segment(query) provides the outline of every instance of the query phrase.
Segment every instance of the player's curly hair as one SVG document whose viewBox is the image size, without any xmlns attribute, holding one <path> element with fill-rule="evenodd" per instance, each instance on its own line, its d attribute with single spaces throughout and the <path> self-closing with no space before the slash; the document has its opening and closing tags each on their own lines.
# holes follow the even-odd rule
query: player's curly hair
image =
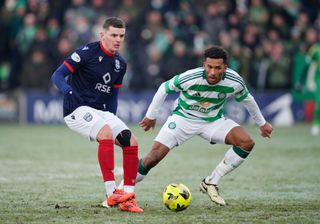
<svg viewBox="0 0 320 224">
<path fill-rule="evenodd" d="M 110 17 L 106 19 L 103 25 L 103 28 L 107 30 L 111 26 L 117 28 L 125 28 L 125 22 L 121 19 L 117 17 Z"/>
<path fill-rule="evenodd" d="M 225 64 L 226 64 L 228 59 L 228 55 L 225 49 L 219 46 L 215 45 L 214 45 L 209 48 L 205 50 L 204 55 L 205 60 L 207 58 L 211 58 L 218 59 L 222 58 Z"/>
</svg>

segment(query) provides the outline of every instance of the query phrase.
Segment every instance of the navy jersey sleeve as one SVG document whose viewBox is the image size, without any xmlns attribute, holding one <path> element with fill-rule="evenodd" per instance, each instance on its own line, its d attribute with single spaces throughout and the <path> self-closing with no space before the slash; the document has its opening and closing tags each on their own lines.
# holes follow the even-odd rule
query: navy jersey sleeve
<svg viewBox="0 0 320 224">
<path fill-rule="evenodd" d="M 89 53 L 90 51 L 86 50 L 89 49 L 85 46 L 80 48 L 79 48 L 68 57 L 64 60 L 63 64 L 67 67 L 70 72 L 73 73 L 77 70 L 83 65 L 86 64 L 87 61 L 90 56 Z"/>
<path fill-rule="evenodd" d="M 62 64 L 53 74 L 51 78 L 51 79 L 53 82 L 61 92 L 65 94 L 71 91 L 72 91 L 72 87 L 69 85 L 67 83 L 65 79 L 70 73 L 70 72 L 67 67 Z"/>
</svg>

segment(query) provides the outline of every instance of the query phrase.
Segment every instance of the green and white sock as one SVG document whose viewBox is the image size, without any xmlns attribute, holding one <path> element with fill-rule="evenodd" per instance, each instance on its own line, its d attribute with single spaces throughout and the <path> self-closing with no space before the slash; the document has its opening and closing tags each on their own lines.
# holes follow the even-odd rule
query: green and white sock
<svg viewBox="0 0 320 224">
<path fill-rule="evenodd" d="M 249 154 L 250 153 L 238 147 L 234 146 L 233 147 L 229 149 L 226 153 L 224 158 L 216 167 L 211 174 L 205 178 L 205 182 L 208 184 L 212 184 L 217 185 L 222 177 L 236 168 L 242 163 L 246 160 L 245 159 Z"/>
<path fill-rule="evenodd" d="M 140 159 L 139 162 L 138 171 L 137 175 L 136 180 L 137 183 L 142 181 L 145 177 L 149 171 L 150 169 L 145 168 L 142 164 L 142 159 Z"/>
</svg>

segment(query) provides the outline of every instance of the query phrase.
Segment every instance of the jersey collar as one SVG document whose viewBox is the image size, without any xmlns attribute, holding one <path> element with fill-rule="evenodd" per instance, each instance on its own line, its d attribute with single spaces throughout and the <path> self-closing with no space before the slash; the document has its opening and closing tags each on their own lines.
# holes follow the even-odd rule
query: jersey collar
<svg viewBox="0 0 320 224">
<path fill-rule="evenodd" d="M 107 55 L 111 57 L 115 56 L 113 55 L 115 54 L 113 54 L 106 49 L 103 45 L 101 41 L 100 42 L 100 47 L 103 52 Z"/>
</svg>

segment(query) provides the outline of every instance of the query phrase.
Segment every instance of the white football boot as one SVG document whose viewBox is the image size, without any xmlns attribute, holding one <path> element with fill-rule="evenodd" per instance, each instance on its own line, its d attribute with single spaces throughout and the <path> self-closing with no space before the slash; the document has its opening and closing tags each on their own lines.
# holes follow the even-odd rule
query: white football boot
<svg viewBox="0 0 320 224">
<path fill-rule="evenodd" d="M 217 186 L 212 184 L 206 184 L 204 179 L 200 184 L 200 191 L 204 193 L 208 194 L 208 195 L 213 202 L 217 204 L 222 206 L 226 205 L 226 203 L 224 199 L 219 195 L 219 190 Z"/>
</svg>

